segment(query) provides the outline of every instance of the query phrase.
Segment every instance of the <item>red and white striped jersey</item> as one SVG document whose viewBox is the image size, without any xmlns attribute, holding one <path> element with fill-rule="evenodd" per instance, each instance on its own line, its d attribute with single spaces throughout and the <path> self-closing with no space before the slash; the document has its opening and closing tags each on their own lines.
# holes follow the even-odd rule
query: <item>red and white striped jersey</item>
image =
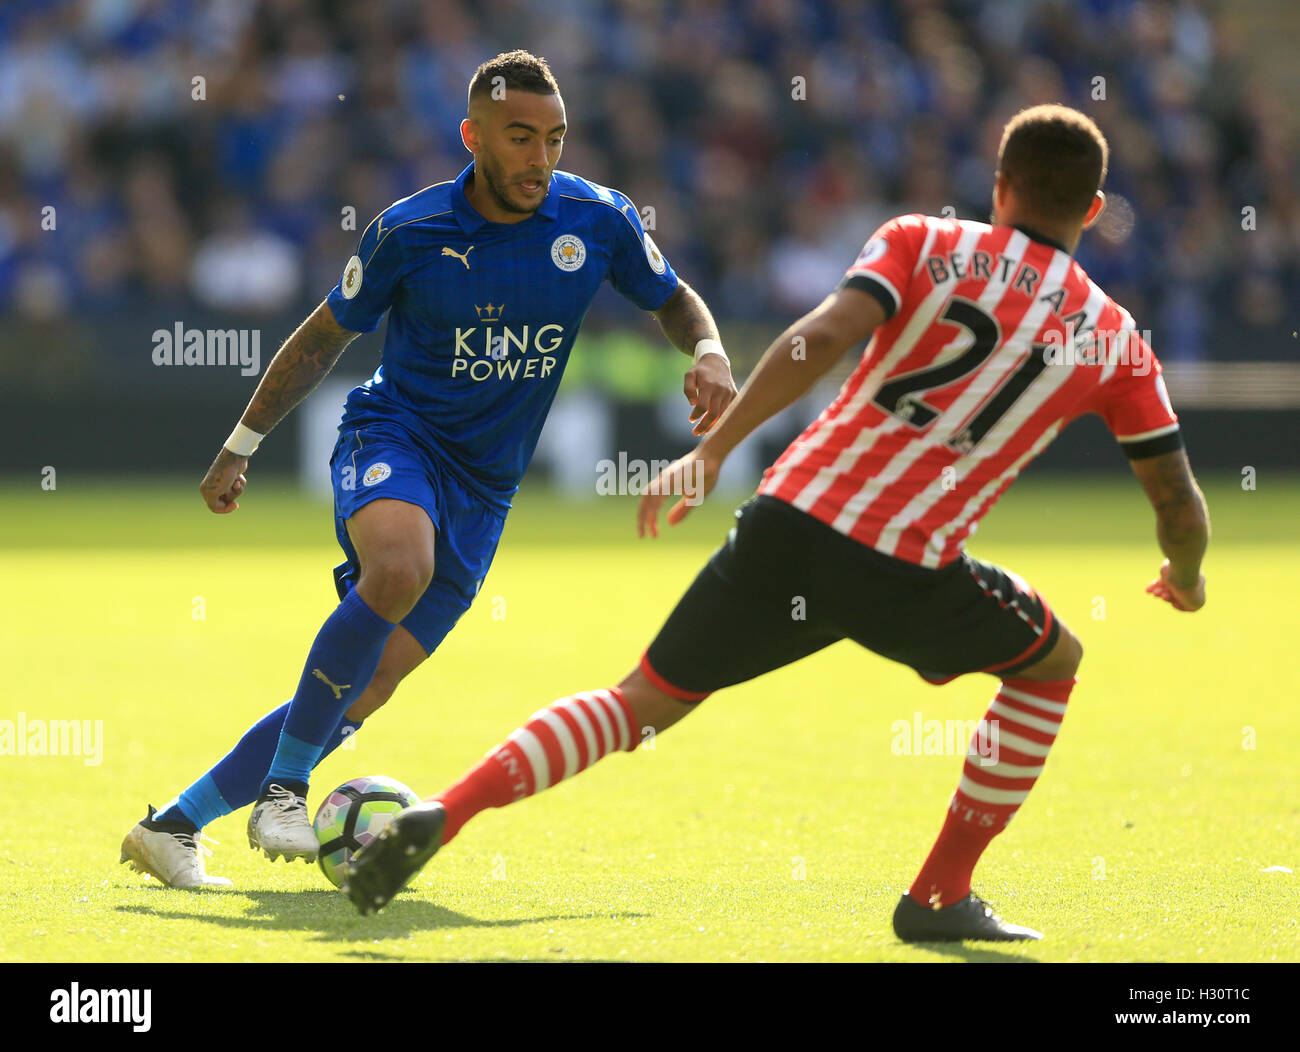
<svg viewBox="0 0 1300 1052">
<path fill-rule="evenodd" d="M 878 298 L 889 319 L 876 329 L 857 367 L 835 399 L 766 472 L 758 492 L 781 499 L 882 553 L 927 567 L 942 567 L 957 557 L 965 540 L 1022 469 L 1075 417 L 1098 412 L 1130 457 L 1150 456 L 1181 447 L 1179 428 L 1154 356 L 1129 315 L 1094 283 L 1064 248 L 1022 228 L 909 214 L 886 223 L 867 243 L 841 283 Z"/>
</svg>

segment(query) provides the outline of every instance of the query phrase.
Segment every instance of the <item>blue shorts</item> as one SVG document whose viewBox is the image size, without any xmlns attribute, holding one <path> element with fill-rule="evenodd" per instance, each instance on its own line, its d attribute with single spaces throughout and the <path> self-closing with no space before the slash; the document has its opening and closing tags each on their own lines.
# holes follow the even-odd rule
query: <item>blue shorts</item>
<svg viewBox="0 0 1300 1052">
<path fill-rule="evenodd" d="M 340 599 L 356 584 L 360 571 L 359 561 L 347 531 L 346 521 L 369 502 L 378 499 L 394 499 L 417 505 L 427 512 L 436 530 L 433 580 L 412 611 L 400 622 L 430 655 L 472 603 L 492 562 L 505 521 L 505 514 L 466 489 L 440 461 L 423 449 L 402 426 L 384 423 L 341 432 L 330 462 L 333 487 L 336 536 L 348 560 L 333 571 Z"/>
</svg>

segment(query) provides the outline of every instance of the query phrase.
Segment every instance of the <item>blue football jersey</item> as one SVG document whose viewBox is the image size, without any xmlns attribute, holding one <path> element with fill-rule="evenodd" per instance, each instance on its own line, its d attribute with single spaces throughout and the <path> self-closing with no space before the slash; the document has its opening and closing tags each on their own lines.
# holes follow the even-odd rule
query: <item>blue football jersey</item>
<svg viewBox="0 0 1300 1052">
<path fill-rule="evenodd" d="M 553 171 L 546 199 L 532 216 L 514 225 L 489 222 L 469 204 L 463 188 L 473 169 L 472 162 L 455 180 L 431 186 L 393 204 L 370 224 L 327 302 L 340 326 L 359 332 L 374 331 L 386 311 L 390 314 L 380 367 L 369 381 L 349 392 L 340 431 L 355 430 L 375 422 L 398 421 L 475 492 L 494 505 L 507 506 L 531 458 L 582 321 L 602 281 L 608 279 L 619 292 L 645 311 L 659 309 L 679 284 L 676 275 L 644 229 L 636 209 L 625 195 L 565 172 Z"/>
</svg>

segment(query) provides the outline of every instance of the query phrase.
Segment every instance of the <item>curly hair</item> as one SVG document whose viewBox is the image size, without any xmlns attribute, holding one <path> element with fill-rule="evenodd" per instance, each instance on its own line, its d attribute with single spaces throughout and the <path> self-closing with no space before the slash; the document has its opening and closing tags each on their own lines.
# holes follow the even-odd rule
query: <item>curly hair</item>
<svg viewBox="0 0 1300 1052">
<path fill-rule="evenodd" d="M 510 90 L 516 90 L 545 95 L 559 94 L 559 88 L 544 58 L 536 56 L 525 50 L 518 49 L 502 53 L 480 65 L 471 79 L 468 92 L 468 100 L 471 105 L 475 98 L 491 94 L 494 99 L 500 97 L 499 93 Z"/>
</svg>

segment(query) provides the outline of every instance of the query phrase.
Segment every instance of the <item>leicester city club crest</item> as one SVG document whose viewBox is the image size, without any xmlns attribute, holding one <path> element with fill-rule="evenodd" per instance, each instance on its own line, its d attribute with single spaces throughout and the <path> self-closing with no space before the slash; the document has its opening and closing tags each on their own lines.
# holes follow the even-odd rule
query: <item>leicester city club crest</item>
<svg viewBox="0 0 1300 1052">
<path fill-rule="evenodd" d="M 586 257 L 586 248 L 581 239 L 571 234 L 565 234 L 555 239 L 551 247 L 551 257 L 556 266 L 563 271 L 570 272 L 576 271 L 582 267 Z"/>
</svg>

